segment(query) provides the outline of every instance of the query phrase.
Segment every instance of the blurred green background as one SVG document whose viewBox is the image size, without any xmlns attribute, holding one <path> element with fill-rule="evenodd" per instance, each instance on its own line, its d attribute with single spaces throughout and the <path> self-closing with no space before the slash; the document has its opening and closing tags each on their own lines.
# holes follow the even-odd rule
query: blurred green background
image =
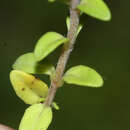
<svg viewBox="0 0 130 130">
<path fill-rule="evenodd" d="M 66 85 L 58 90 L 55 101 L 59 103 L 61 110 L 59 111 L 54 111 L 54 116 L 53 121 L 48 130 L 130 130 L 130 57 L 130 12 L 130 1 L 128 0 L 123 1 L 119 0 L 106 0 L 112 12 L 113 19 L 109 22 L 102 22 L 87 16 L 82 16 L 80 20 L 84 23 L 84 27 L 77 39 L 77 43 L 68 63 L 68 67 L 81 64 L 87 65 L 97 70 L 103 77 L 105 83 L 103 87 L 98 89 L 75 86 L 76 85 Z M 50 4 L 45 0 L 0 0 L 0 123 L 5 124 L 17 129 L 21 118 L 27 105 L 24 104 L 15 94 L 9 80 L 9 73 L 11 69 L 11 65 L 13 64 L 17 57 L 24 53 L 32 51 L 38 38 L 47 31 L 55 31 L 66 35 L 66 30 L 65 20 L 68 13 L 68 7 L 63 4 L 59 3 Z M 55 65 L 60 52 L 60 48 L 48 57 L 55 63 Z M 45 82 L 48 82 L 48 78 L 44 77 Z"/>
</svg>

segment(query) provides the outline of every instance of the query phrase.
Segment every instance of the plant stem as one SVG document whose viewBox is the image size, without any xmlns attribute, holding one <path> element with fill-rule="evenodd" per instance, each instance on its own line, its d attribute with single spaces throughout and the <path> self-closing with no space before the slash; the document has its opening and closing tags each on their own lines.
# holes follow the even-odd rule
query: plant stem
<svg viewBox="0 0 130 130">
<path fill-rule="evenodd" d="M 51 83 L 48 95 L 45 102 L 46 106 L 50 106 L 52 103 L 55 96 L 57 90 L 61 85 L 62 81 L 62 77 L 64 73 L 65 68 L 71 52 L 72 52 L 76 39 L 76 35 L 79 23 L 79 12 L 76 8 L 80 1 L 81 0 L 70 0 L 70 29 L 68 30 L 67 37 L 69 40 L 69 42 L 64 44 L 63 47 L 63 49 L 60 57 L 59 58 L 56 69 L 56 72 L 54 77 L 51 81 Z"/>
</svg>

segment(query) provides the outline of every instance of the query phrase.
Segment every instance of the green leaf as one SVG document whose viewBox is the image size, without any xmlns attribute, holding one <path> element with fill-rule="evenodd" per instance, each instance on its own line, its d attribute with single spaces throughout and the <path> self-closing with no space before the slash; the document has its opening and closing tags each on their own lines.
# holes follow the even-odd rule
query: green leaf
<svg viewBox="0 0 130 130">
<path fill-rule="evenodd" d="M 37 62 L 34 56 L 34 53 L 27 53 L 19 57 L 18 58 L 13 65 L 13 69 L 20 70 L 28 73 L 37 74 L 46 74 L 51 75 L 53 74 L 55 70 L 54 66 L 50 63 L 48 63 L 50 62 L 46 60 L 38 62 Z"/>
<path fill-rule="evenodd" d="M 69 31 L 70 27 L 70 18 L 68 17 L 67 16 L 66 21 L 67 28 Z M 83 27 L 84 26 L 80 24 L 78 28 L 76 36 L 77 35 L 78 37 L 78 35 L 82 29 Z"/>
<path fill-rule="evenodd" d="M 34 76 L 24 72 L 17 70 L 13 70 L 12 72 L 11 70 L 10 76 L 10 80 L 13 87 L 15 91 L 17 96 L 21 99 L 27 104 L 33 104 L 41 102 L 43 102 L 48 93 L 48 86 L 42 81 L 34 77 Z"/>
<path fill-rule="evenodd" d="M 63 79 L 66 83 L 79 85 L 83 86 L 96 87 L 101 87 L 103 84 L 103 80 L 101 76 L 93 69 L 89 67 L 81 65 L 77 66 L 71 68 L 67 71 L 63 77 Z"/>
<path fill-rule="evenodd" d="M 49 126 L 52 120 L 52 111 L 51 107 L 48 107 L 43 104 L 38 103 L 40 104 L 35 104 L 26 109 L 26 110 L 23 117 L 22 118 L 19 128 L 19 130 L 47 130 L 47 129 Z"/>
<path fill-rule="evenodd" d="M 96 18 L 101 20 L 108 21 L 111 19 L 111 13 L 109 9 L 105 3 L 104 4 L 103 0 L 81 0 L 80 4 L 76 7 L 80 10 L 80 11 L 89 15 Z"/>
<path fill-rule="evenodd" d="M 68 39 L 62 36 L 62 35 L 55 32 L 49 32 L 45 34 L 38 40 L 38 41 L 35 48 L 34 53 L 35 56 L 37 61 L 40 61 L 50 54 L 52 52 L 59 46 L 64 43 L 68 41 Z"/>
</svg>

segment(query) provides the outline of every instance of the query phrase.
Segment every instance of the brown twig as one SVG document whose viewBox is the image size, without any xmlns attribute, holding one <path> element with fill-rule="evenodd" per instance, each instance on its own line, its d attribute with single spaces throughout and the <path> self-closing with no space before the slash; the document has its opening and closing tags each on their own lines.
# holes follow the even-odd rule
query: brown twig
<svg viewBox="0 0 130 130">
<path fill-rule="evenodd" d="M 62 52 L 60 57 L 59 58 L 58 63 L 56 69 L 55 77 L 51 80 L 51 83 L 48 95 L 45 102 L 46 105 L 49 106 L 51 105 L 55 96 L 57 89 L 61 86 L 62 78 L 65 68 L 71 52 L 73 49 L 76 39 L 76 35 L 79 23 L 79 12 L 76 8 L 80 1 L 81 0 L 70 0 L 70 29 L 68 30 L 67 37 L 69 40 L 69 42 L 64 44 Z"/>
</svg>

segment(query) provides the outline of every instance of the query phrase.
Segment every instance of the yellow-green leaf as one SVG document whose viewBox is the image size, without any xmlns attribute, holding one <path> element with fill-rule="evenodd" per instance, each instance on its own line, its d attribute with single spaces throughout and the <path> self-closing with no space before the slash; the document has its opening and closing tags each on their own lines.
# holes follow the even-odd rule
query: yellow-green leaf
<svg viewBox="0 0 130 130">
<path fill-rule="evenodd" d="M 103 0 L 81 0 L 80 4 L 76 7 L 81 11 L 81 12 L 86 13 L 86 14 L 101 20 L 108 21 L 111 19 L 111 13 L 109 9 L 105 3 L 104 4 Z"/>
<path fill-rule="evenodd" d="M 33 104 L 37 103 L 42 102 L 47 95 L 48 93 L 48 88 L 46 84 L 42 81 L 34 77 L 34 76 L 24 72 L 17 70 L 13 70 L 12 72 L 11 70 L 10 77 L 11 83 L 15 91 L 17 96 L 21 99 L 27 104 Z"/>
<path fill-rule="evenodd" d="M 38 41 L 35 48 L 34 53 L 35 57 L 37 61 L 40 61 L 46 57 L 52 52 L 59 46 L 64 43 L 68 41 L 68 39 L 62 36 L 62 35 L 55 32 L 49 32 L 45 34 L 38 40 Z"/>
<path fill-rule="evenodd" d="M 81 65 L 77 66 L 71 68 L 67 71 L 63 77 L 63 79 L 66 83 L 79 85 L 81 86 L 96 87 L 101 87 L 103 84 L 103 80 L 101 76 L 93 69 L 89 67 Z"/>
<path fill-rule="evenodd" d="M 22 118 L 19 128 L 19 130 L 47 130 L 47 129 L 49 126 L 52 120 L 52 111 L 51 107 L 48 107 L 43 104 L 38 103 L 40 104 L 35 104 L 26 109 L 26 110 L 23 117 Z"/>
<path fill-rule="evenodd" d="M 54 66 L 48 61 L 47 60 L 39 61 L 41 62 L 36 61 L 35 56 L 34 58 L 34 53 L 27 53 L 25 54 L 24 54 L 17 58 L 17 59 L 13 65 L 13 69 L 18 70 L 20 70 L 28 73 L 37 74 L 45 74 L 52 75 L 52 74 L 55 70 Z"/>
</svg>

